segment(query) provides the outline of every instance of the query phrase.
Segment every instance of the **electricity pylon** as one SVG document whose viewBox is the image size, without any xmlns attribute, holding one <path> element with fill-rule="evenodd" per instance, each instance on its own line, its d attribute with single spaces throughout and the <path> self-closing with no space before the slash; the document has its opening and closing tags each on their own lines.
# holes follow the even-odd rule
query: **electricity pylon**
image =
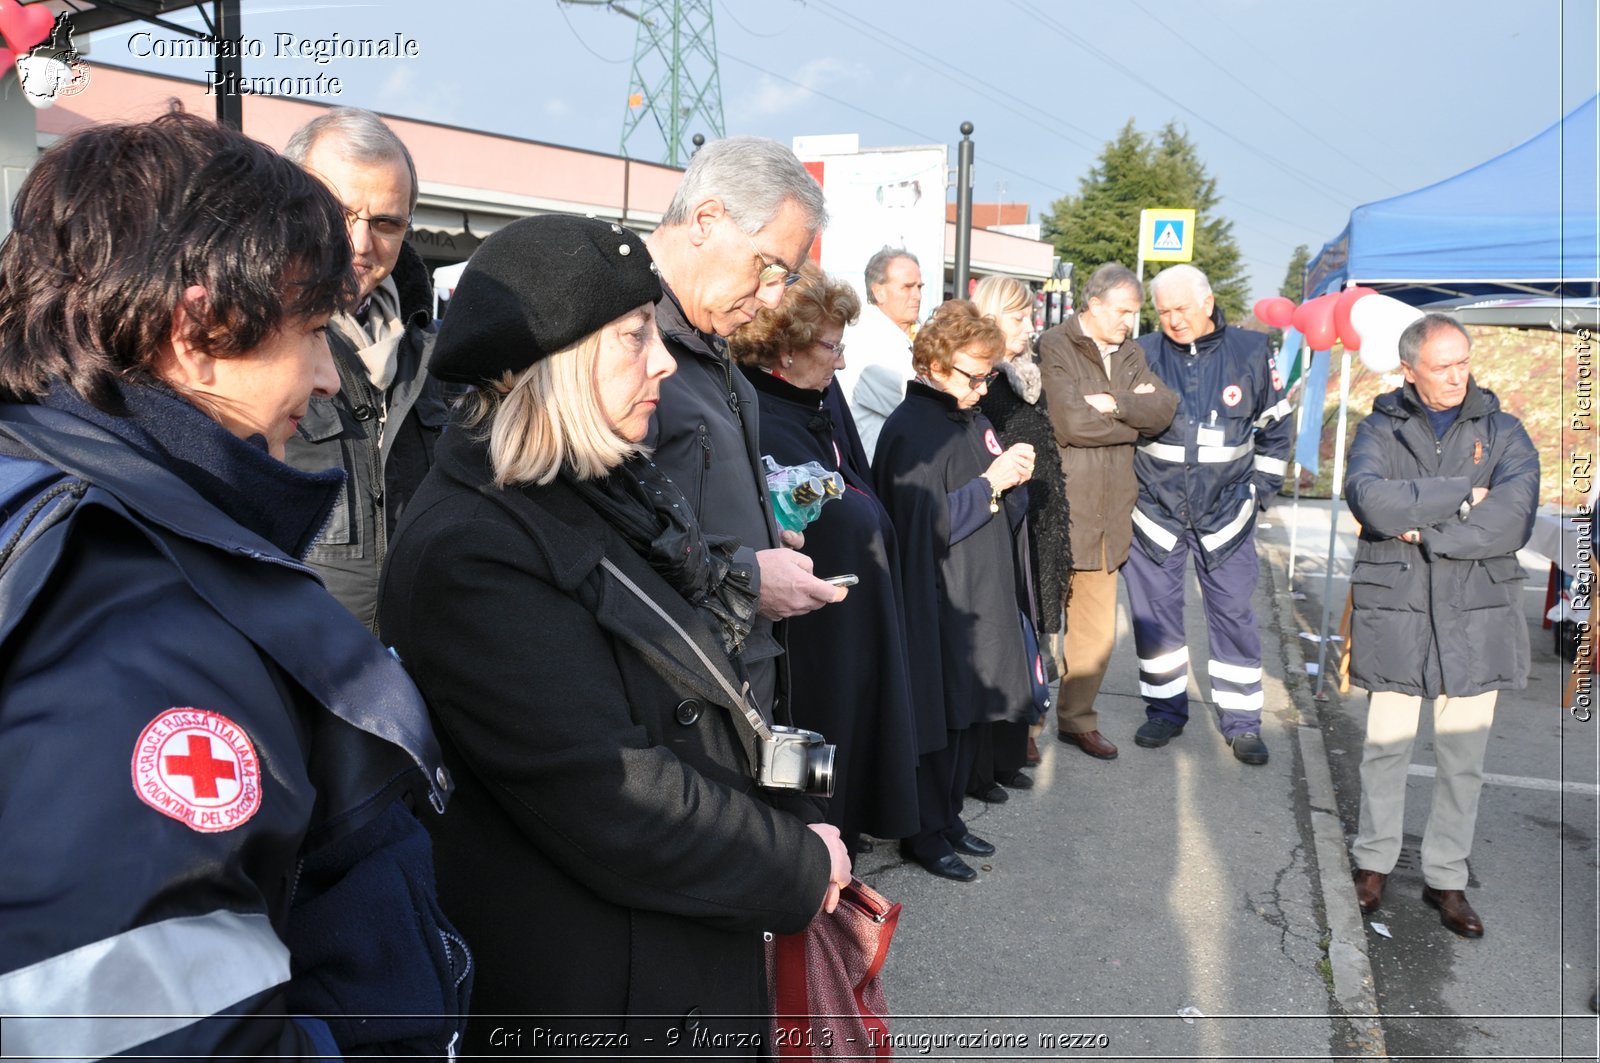
<svg viewBox="0 0 1600 1063">
<path fill-rule="evenodd" d="M 642 157 L 650 153 L 638 150 L 648 138 L 637 131 L 651 118 L 664 143 L 660 160 L 671 166 L 684 166 L 693 150 L 688 141 L 693 132 L 705 132 L 711 139 L 725 135 L 712 0 L 637 0 L 638 28 L 620 149 L 623 156 Z"/>
</svg>

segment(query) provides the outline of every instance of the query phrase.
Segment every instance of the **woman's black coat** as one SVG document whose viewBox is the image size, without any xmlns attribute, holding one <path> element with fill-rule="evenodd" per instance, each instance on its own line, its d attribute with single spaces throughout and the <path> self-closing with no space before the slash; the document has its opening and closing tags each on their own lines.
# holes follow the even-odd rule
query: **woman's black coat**
<svg viewBox="0 0 1600 1063">
<path fill-rule="evenodd" d="M 828 819 L 848 835 L 865 833 L 882 838 L 902 838 L 916 832 L 918 821 L 915 785 L 916 743 L 911 711 L 902 600 L 893 527 L 870 485 L 847 458 L 850 447 L 847 433 L 824 402 L 825 392 L 798 388 L 757 368 L 744 370 L 759 394 L 761 452 L 786 466 L 814 461 L 843 475 L 848 486 L 842 498 L 825 503 L 817 520 L 805 529 L 805 548 L 819 576 L 854 574 L 860 579 L 843 602 L 789 620 L 787 638 L 791 714 L 797 725 L 816 730 L 837 746 L 835 792 L 828 805 Z"/>
<path fill-rule="evenodd" d="M 799 817 L 821 818 L 809 798 L 778 799 L 801 815 L 781 810 L 756 786 L 724 693 L 681 636 L 600 563 L 607 558 L 687 632 L 736 690 L 739 684 L 709 625 L 564 482 L 504 489 L 494 487 L 484 445 L 455 428 L 441 442 L 438 461 L 417 494 L 391 548 L 380 598 L 380 625 L 428 700 L 459 790 L 450 815 L 433 825 L 441 902 L 473 945 L 479 969 L 466 1053 L 485 1052 L 494 1027 L 535 1026 L 628 1036 L 630 1052 L 692 1051 L 695 1029 L 761 1031 L 765 998 L 762 931 L 799 932 L 820 907 L 831 869 L 826 846 Z M 584 1050 L 601 1056 L 621 1047 L 590 1045 Z M 537 1022 L 496 1019 L 511 1014 L 539 1017 Z"/>
<path fill-rule="evenodd" d="M 1032 701 L 1019 618 L 1011 532 L 1006 519 L 993 519 L 951 547 L 948 495 L 979 477 L 1002 451 L 991 425 L 977 409 L 958 410 L 955 398 L 920 382 L 910 382 L 905 399 L 884 424 L 873 460 L 878 493 L 894 524 L 899 545 L 906 606 L 908 646 L 921 754 L 942 748 L 947 734 L 985 721 L 1025 719 Z"/>
<path fill-rule="evenodd" d="M 1032 364 L 1030 354 L 1025 353 L 1016 360 L 1030 359 L 1024 368 L 1008 362 L 979 403 L 979 408 L 995 427 L 1003 446 L 1027 442 L 1034 447 L 1036 462 L 1033 476 L 1028 482 L 1028 524 L 1034 599 L 1039 615 L 1035 618 L 1041 635 L 1062 630 L 1062 606 L 1072 564 L 1069 530 L 1069 508 L 1056 438 L 1036 368 Z M 1032 400 L 1019 393 L 1018 385 L 1035 396 Z"/>
</svg>

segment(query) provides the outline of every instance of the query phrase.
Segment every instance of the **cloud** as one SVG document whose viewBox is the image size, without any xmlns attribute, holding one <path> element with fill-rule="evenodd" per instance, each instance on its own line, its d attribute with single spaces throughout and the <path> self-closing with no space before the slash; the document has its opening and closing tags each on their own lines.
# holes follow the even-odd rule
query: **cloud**
<svg viewBox="0 0 1600 1063">
<path fill-rule="evenodd" d="M 839 84 L 848 72 L 848 67 L 837 59 L 822 57 L 810 61 L 801 66 L 789 81 L 783 81 L 766 74 L 761 75 L 755 93 L 739 102 L 738 110 L 741 117 L 747 120 L 773 117 L 803 106 L 812 99 L 812 89 Z"/>
</svg>

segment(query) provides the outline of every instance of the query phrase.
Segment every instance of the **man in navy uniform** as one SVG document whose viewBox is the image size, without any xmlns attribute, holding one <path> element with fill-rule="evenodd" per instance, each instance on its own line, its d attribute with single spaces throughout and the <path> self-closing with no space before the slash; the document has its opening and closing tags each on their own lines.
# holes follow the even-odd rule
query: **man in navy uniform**
<svg viewBox="0 0 1600 1063">
<path fill-rule="evenodd" d="M 1277 492 L 1287 468 L 1291 429 L 1288 403 L 1275 378 L 1265 335 L 1227 326 L 1204 273 L 1190 265 L 1177 265 L 1160 272 L 1150 284 L 1162 331 L 1140 339 L 1151 370 L 1180 397 L 1177 412 L 1164 434 L 1138 443 L 1134 465 L 1140 496 L 1133 512 L 1134 543 L 1125 567 L 1147 721 L 1134 734 L 1137 746 L 1156 749 L 1182 733 L 1188 719 L 1189 654 L 1184 628 L 1184 584 L 1187 556 L 1195 554 L 1211 649 L 1207 667 L 1221 731 L 1239 761 L 1258 766 L 1269 760 L 1260 721 L 1263 698 L 1260 638 L 1251 600 L 1259 574 L 1253 535 L 1256 515 Z"/>
</svg>

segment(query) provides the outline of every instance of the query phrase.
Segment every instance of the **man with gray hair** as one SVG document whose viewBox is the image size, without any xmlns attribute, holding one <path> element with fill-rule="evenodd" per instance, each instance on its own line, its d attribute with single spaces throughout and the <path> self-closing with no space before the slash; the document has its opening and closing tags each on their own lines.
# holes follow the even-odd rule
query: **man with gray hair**
<svg viewBox="0 0 1600 1063">
<path fill-rule="evenodd" d="M 376 631 L 377 590 L 388 539 L 433 459 L 433 447 L 449 415 L 446 392 L 426 373 L 433 342 L 431 287 L 421 256 L 404 240 L 419 195 L 415 166 L 405 145 L 375 113 L 354 108 L 334 108 L 302 126 L 291 137 L 283 153 L 322 181 L 344 207 L 358 288 L 358 307 L 331 319 L 327 336 L 341 386 L 336 396 L 314 396 L 286 450 L 287 463 L 309 472 L 341 467 L 347 474 L 343 492 L 307 560 L 323 577 L 331 594 Z"/>
<path fill-rule="evenodd" d="M 1144 297 L 1137 275 L 1119 263 L 1107 263 L 1091 274 L 1082 291 L 1082 310 L 1046 332 L 1040 339 L 1041 373 L 1049 413 L 1060 452 L 1069 509 L 1073 568 L 1062 606 L 1066 615 L 1059 664 L 1061 679 L 1057 710 L 1058 739 L 1105 761 L 1118 757 L 1117 746 L 1101 734 L 1095 705 L 1109 662 L 1116 635 L 1117 574 L 1127 559 L 1132 536 L 1131 515 L 1139 491 L 1133 475 L 1135 443 L 1168 427 L 1177 405 L 1177 396 L 1149 370 L 1143 350 L 1131 337 Z"/>
<path fill-rule="evenodd" d="M 664 294 L 657 306 L 657 326 L 679 369 L 663 382 L 653 437 L 654 461 L 679 484 L 707 533 L 735 537 L 741 542 L 739 558 L 756 566 L 759 612 L 741 657 L 758 704 L 780 712 L 777 661 L 781 648 L 772 624 L 842 599 L 846 592 L 813 575 L 810 557 L 786 546 L 804 541 L 792 532 L 780 534 L 768 498 L 758 441 L 757 403 L 754 388 L 730 361 L 725 338 L 764 307 L 777 307 L 787 286 L 792 285 L 827 214 L 822 191 L 788 147 L 763 138 L 735 137 L 709 142 L 695 154 L 660 226 L 645 239 L 662 278 Z"/>
<path fill-rule="evenodd" d="M 1150 284 L 1161 331 L 1141 339 L 1151 370 L 1179 396 L 1177 413 L 1163 434 L 1138 444 L 1134 465 L 1140 494 L 1132 515 L 1135 539 L 1125 568 L 1147 721 L 1134 733 L 1137 746 L 1156 749 L 1182 733 L 1188 719 L 1189 650 L 1183 621 L 1187 556 L 1195 555 L 1211 651 L 1207 669 L 1220 730 L 1237 760 L 1249 765 L 1265 765 L 1269 754 L 1260 732 L 1264 700 L 1260 638 L 1252 602 L 1259 574 L 1253 533 L 1257 514 L 1278 491 L 1286 471 L 1291 438 L 1290 408 L 1275 373 L 1265 335 L 1227 326 L 1203 271 L 1180 264 L 1160 272 Z"/>
<path fill-rule="evenodd" d="M 1470 336 L 1453 318 L 1431 313 L 1407 327 L 1399 340 L 1403 387 L 1379 396 L 1355 434 L 1346 480 L 1346 500 L 1362 528 L 1351 583 L 1351 678 L 1370 692 L 1362 763 L 1360 823 L 1352 849 L 1358 904 L 1367 913 L 1377 908 L 1401 848 L 1408 771 L 1423 697 L 1432 699 L 1436 772 L 1431 809 L 1422 844 L 1423 900 L 1439 911 L 1443 925 L 1463 937 L 1482 937 L 1483 925 L 1464 894 L 1487 747 L 1498 690 L 1524 688 L 1530 669 L 1529 635 L 1522 608 L 1523 568 L 1515 555 L 1531 535 L 1539 497 L 1540 465 L 1537 451 L 1518 419 L 1502 411 L 1495 395 L 1478 387 L 1469 372 Z"/>
<path fill-rule="evenodd" d="M 847 367 L 836 375 L 836 388 L 847 401 L 868 459 L 874 455 L 876 440 L 884 422 L 903 399 L 907 382 L 914 377 L 910 352 L 920 313 L 924 284 L 918 259 L 903 247 L 884 247 L 870 258 L 864 272 L 867 301 L 856 324 L 847 328 L 842 339 Z"/>
</svg>

